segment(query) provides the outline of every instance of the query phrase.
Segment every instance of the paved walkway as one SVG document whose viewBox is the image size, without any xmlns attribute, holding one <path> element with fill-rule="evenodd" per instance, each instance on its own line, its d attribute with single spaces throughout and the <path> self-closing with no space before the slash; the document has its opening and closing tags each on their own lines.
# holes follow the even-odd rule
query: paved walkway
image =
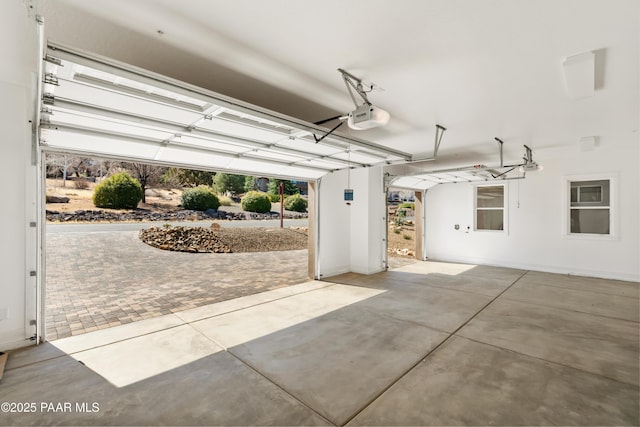
<svg viewBox="0 0 640 427">
<path fill-rule="evenodd" d="M 192 254 L 159 250 L 140 242 L 137 231 L 111 231 L 107 232 L 71 232 L 47 234 L 46 311 L 46 340 L 53 340 L 168 314 L 307 281 L 307 250 L 275 252 L 224 254 Z"/>
</svg>

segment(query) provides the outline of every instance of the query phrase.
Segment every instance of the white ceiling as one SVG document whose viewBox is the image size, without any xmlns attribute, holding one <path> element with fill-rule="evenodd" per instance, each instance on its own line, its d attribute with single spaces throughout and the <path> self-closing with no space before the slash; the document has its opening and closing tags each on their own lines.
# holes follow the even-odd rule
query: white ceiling
<svg viewBox="0 0 640 427">
<path fill-rule="evenodd" d="M 436 122 L 447 128 L 439 153 L 439 164 L 498 161 L 494 136 L 504 140 L 505 161 L 521 159 L 523 143 L 535 150 L 574 144 L 583 136 L 598 136 L 601 146 L 638 139 L 640 4 L 637 0 L 328 0 L 314 2 L 297 0 L 119 0 L 100 1 L 72 0 L 42 0 L 36 5 L 45 19 L 45 29 L 50 40 L 100 54 L 182 80 L 238 99 L 311 122 L 346 113 L 354 108 L 337 68 L 342 68 L 382 88 L 368 95 L 373 104 L 390 112 L 392 119 L 388 127 L 362 131 L 341 130 L 363 139 L 419 156 L 431 156 Z M 575 100 L 567 97 L 561 64 L 565 57 L 588 51 L 596 51 L 596 89 L 594 97 Z"/>
</svg>

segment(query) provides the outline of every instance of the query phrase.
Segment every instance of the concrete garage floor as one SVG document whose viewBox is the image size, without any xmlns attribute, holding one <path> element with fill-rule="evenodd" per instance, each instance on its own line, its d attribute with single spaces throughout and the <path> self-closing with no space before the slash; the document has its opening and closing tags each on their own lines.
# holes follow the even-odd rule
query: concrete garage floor
<svg viewBox="0 0 640 427">
<path fill-rule="evenodd" d="M 2 413 L 1 424 L 132 425 L 594 425 L 639 425 L 639 284 L 490 267 L 431 262 L 420 262 L 371 276 L 348 274 L 331 278 L 331 282 L 310 282 L 69 338 L 12 353 L 0 389 L 0 402 L 34 403 L 32 413 Z"/>
</svg>

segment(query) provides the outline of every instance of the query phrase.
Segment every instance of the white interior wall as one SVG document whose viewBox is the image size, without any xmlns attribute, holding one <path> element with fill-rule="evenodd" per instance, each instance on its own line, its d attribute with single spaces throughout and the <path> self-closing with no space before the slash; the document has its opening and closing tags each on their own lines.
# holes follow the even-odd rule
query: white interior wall
<svg viewBox="0 0 640 427">
<path fill-rule="evenodd" d="M 3 184 L 3 207 L 0 211 L 0 224 L 4 225 L 0 242 L 0 270 L 2 274 L 0 280 L 0 349 L 6 349 L 27 345 L 34 330 L 29 321 L 35 318 L 35 294 L 36 280 L 27 273 L 37 268 L 35 241 L 35 230 L 29 227 L 29 221 L 36 221 L 38 214 L 36 206 L 36 167 L 31 165 L 31 125 L 28 121 L 32 118 L 34 85 L 37 72 L 37 52 L 38 40 L 35 16 L 31 16 L 27 3 L 19 0 L 10 0 L 3 3 L 0 19 L 0 36 L 5 66 L 0 67 L 0 92 L 2 96 L 0 103 L 0 127 L 3 133 L 0 143 L 0 158 L 4 159 L 0 172 L 0 180 Z"/>
<path fill-rule="evenodd" d="M 318 224 L 319 265 L 317 267 L 322 277 L 328 277 L 350 271 L 350 211 L 343 199 L 343 192 L 346 187 L 347 177 L 346 171 L 337 171 L 321 178 L 318 190 L 317 220 Z"/>
<path fill-rule="evenodd" d="M 318 220 L 319 224 L 319 267 L 322 277 L 328 277 L 348 272 L 370 274 L 383 270 L 384 232 L 384 198 L 382 182 L 382 168 L 352 169 L 349 181 L 346 171 L 338 171 L 324 176 L 321 180 L 319 190 Z M 344 200 L 344 192 L 349 182 L 349 186 L 354 190 L 354 201 L 348 206 Z"/>
<path fill-rule="evenodd" d="M 354 189 L 354 200 L 350 206 L 351 222 L 350 238 L 351 242 L 350 249 L 351 271 L 363 274 L 370 274 L 384 270 L 383 259 L 385 225 L 384 221 L 385 195 L 383 191 L 382 167 L 376 168 L 356 169 L 351 172 L 351 185 Z"/>
<path fill-rule="evenodd" d="M 637 136 L 624 143 L 603 143 L 592 151 L 580 151 L 579 146 L 540 150 L 535 153 L 535 160 L 543 166 L 543 170 L 528 173 L 525 180 L 508 181 L 508 232 L 473 231 L 473 186 L 469 184 L 453 184 L 439 185 L 428 190 L 426 198 L 426 255 L 431 259 L 481 264 L 487 264 L 552 272 L 639 281 L 640 277 L 640 253 L 639 198 L 640 190 L 638 170 L 639 154 Z M 617 225 L 618 231 L 616 239 L 575 238 L 564 236 L 563 223 L 568 215 L 563 188 L 568 175 L 610 173 L 618 175 Z M 460 230 L 453 229 L 455 224 L 460 224 Z"/>
</svg>

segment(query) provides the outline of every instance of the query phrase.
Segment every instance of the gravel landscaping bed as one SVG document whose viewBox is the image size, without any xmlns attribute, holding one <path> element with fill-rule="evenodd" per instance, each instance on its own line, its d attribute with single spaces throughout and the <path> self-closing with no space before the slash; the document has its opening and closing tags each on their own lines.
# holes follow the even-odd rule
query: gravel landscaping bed
<svg viewBox="0 0 640 427">
<path fill-rule="evenodd" d="M 242 211 L 235 207 L 225 207 L 225 209 L 203 211 L 185 210 L 179 210 L 166 212 L 145 210 L 146 209 L 122 210 L 79 210 L 71 212 L 62 212 L 46 209 L 46 219 L 50 222 L 132 222 L 155 221 L 197 221 L 217 219 L 232 220 L 273 219 L 279 219 L 280 213 L 275 211 L 260 214 Z M 285 211 L 283 216 L 287 219 L 294 219 L 307 218 L 309 214 L 289 211 Z"/>
<path fill-rule="evenodd" d="M 293 250 L 306 249 L 308 242 L 307 228 L 240 228 L 220 229 L 197 227 L 170 226 L 168 227 L 153 227 L 140 231 L 139 237 L 144 243 L 157 248 L 165 250 L 199 253 L 220 253 L 259 252 Z"/>
</svg>

